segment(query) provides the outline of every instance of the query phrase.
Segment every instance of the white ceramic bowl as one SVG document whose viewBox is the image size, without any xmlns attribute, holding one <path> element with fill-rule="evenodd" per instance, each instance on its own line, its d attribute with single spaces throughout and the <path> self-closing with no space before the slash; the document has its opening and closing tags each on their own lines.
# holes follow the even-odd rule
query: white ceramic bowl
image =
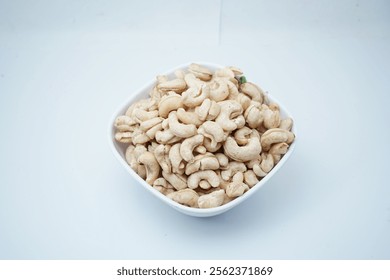
<svg viewBox="0 0 390 280">
<path fill-rule="evenodd" d="M 119 143 L 114 139 L 115 131 L 114 122 L 117 117 L 124 114 L 129 106 L 136 101 L 142 99 L 149 97 L 149 93 L 155 83 L 155 78 L 143 87 L 132 94 L 129 99 L 122 104 L 112 117 L 109 124 L 109 144 L 115 156 L 122 165 L 137 182 L 139 182 L 140 187 L 144 188 L 157 197 L 162 201 L 177 210 L 187 215 L 201 217 L 207 217 L 220 214 L 242 203 L 260 189 L 285 163 L 295 149 L 296 142 L 296 138 L 289 148 L 287 153 L 282 158 L 276 166 L 260 181 L 248 191 L 241 196 L 226 204 L 218 207 L 207 209 L 200 209 L 188 207 L 175 202 L 159 192 L 145 182 L 126 162 L 125 157 L 126 144 Z M 283 118 L 291 116 L 283 105 L 269 94 L 268 95 L 268 99 L 273 102 L 276 102 L 280 107 L 280 113 Z M 188 69 L 189 63 L 174 68 L 164 74 L 173 79 L 174 71 L 181 69 Z M 198 62 L 198 63 L 207 67 L 210 69 L 214 70 L 224 67 L 222 66 L 210 63 Z M 294 122 L 292 132 L 296 135 L 296 126 Z"/>
</svg>

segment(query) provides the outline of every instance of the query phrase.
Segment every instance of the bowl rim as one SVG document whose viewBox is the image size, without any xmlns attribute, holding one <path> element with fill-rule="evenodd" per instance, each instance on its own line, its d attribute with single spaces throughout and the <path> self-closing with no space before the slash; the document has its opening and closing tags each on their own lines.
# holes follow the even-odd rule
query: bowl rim
<svg viewBox="0 0 390 280">
<path fill-rule="evenodd" d="M 114 137 L 115 133 L 115 126 L 114 128 L 115 119 L 127 110 L 128 106 L 141 98 L 145 98 L 148 94 L 147 90 L 151 88 L 156 83 L 155 79 L 152 79 L 141 87 L 134 91 L 125 101 L 120 104 L 110 118 L 108 128 L 108 135 L 109 145 L 114 155 L 122 165 L 132 176 L 136 180 L 150 192 L 170 206 L 183 213 L 194 216 L 210 216 L 222 213 L 240 204 L 251 196 L 264 186 L 268 180 L 274 176 L 277 171 L 281 168 L 290 157 L 295 149 L 297 138 L 297 130 L 295 120 L 291 130 L 295 136 L 294 140 L 290 145 L 287 152 L 268 174 L 241 196 L 223 205 L 211 208 L 193 208 L 174 201 L 155 189 L 137 174 L 128 164 L 125 159 L 120 153 L 116 145 L 115 146 L 116 141 Z M 213 63 L 196 61 L 198 62 L 188 62 L 172 68 L 160 75 L 172 76 L 175 71 L 188 67 L 191 63 L 196 63 L 206 67 L 216 68 L 217 69 L 225 67 L 221 65 Z M 266 93 L 267 100 L 277 103 L 284 116 L 294 119 L 290 113 L 278 100 L 267 92 Z"/>
</svg>

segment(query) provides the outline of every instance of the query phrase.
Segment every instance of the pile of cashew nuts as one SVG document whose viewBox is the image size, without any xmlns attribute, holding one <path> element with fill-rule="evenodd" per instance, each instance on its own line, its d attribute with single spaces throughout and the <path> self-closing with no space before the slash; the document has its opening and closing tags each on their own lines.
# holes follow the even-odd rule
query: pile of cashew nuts
<svg viewBox="0 0 390 280">
<path fill-rule="evenodd" d="M 132 104 L 124 115 L 117 117 L 115 124 L 116 129 L 115 140 L 128 144 L 125 154 L 126 160 L 132 169 L 151 186 L 177 203 L 196 208 L 209 208 L 221 206 L 244 194 L 270 172 L 287 151 L 295 136 L 291 131 L 293 123 L 291 118 L 281 119 L 279 105 L 269 102 L 265 93 L 257 85 L 246 81 L 242 71 L 235 67 L 225 67 L 214 72 L 203 66 L 193 63 L 185 70 L 175 71 L 175 78 L 170 79 L 166 76 L 157 76 L 157 82 L 149 93 L 150 97 Z"/>
</svg>

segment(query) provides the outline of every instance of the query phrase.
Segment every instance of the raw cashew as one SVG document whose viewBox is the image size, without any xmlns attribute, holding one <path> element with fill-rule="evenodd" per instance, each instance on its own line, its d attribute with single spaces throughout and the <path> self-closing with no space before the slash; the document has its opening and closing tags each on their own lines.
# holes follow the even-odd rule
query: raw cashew
<svg viewBox="0 0 390 280">
<path fill-rule="evenodd" d="M 238 172 L 245 172 L 247 169 L 244 163 L 240 162 L 232 161 L 231 163 L 230 161 L 226 169 L 221 172 L 221 176 L 225 181 L 229 181 L 232 176 Z"/>
<path fill-rule="evenodd" d="M 198 206 L 198 200 L 199 196 L 194 190 L 190 189 L 184 189 L 168 194 L 167 197 L 181 204 L 197 208 Z"/>
<path fill-rule="evenodd" d="M 280 115 L 279 110 L 274 110 L 270 109 L 272 108 L 271 106 L 262 111 L 263 119 L 264 117 L 263 123 L 264 127 L 268 129 L 277 128 L 280 124 Z"/>
<path fill-rule="evenodd" d="M 262 112 L 254 105 L 250 105 L 245 111 L 244 115 L 247 123 L 250 128 L 256 128 L 262 123 L 264 118 Z"/>
<path fill-rule="evenodd" d="M 257 177 L 253 170 L 249 170 L 244 173 L 244 181 L 250 188 L 257 184 L 260 181 L 257 178 Z"/>
<path fill-rule="evenodd" d="M 182 103 L 186 106 L 190 108 L 196 107 L 197 106 L 201 104 L 205 99 L 209 97 L 209 91 L 210 91 L 209 87 L 204 85 L 205 86 L 199 87 L 190 87 L 189 89 L 182 93 Z"/>
<path fill-rule="evenodd" d="M 264 92 L 256 85 L 252 83 L 248 82 L 247 82 L 240 85 L 240 91 L 249 96 L 253 101 L 257 101 L 258 102 L 263 103 Z"/>
<path fill-rule="evenodd" d="M 225 195 L 225 191 L 223 190 L 218 190 L 207 194 L 203 195 L 198 198 L 198 202 L 199 208 L 211 208 L 221 206 L 223 203 Z"/>
<path fill-rule="evenodd" d="M 219 143 L 225 140 L 225 137 L 224 132 L 222 128 L 218 123 L 211 121 L 205 121 L 198 129 L 198 133 L 211 140 L 210 147 L 212 148 L 216 148 L 218 143 Z"/>
<path fill-rule="evenodd" d="M 168 118 L 170 131 L 176 136 L 183 138 L 187 138 L 197 134 L 197 129 L 195 125 L 191 124 L 183 124 L 179 123 L 177 116 L 175 111 L 171 111 L 173 112 L 170 112 Z"/>
<path fill-rule="evenodd" d="M 163 118 L 167 118 L 167 117 L 171 111 L 177 110 L 179 108 L 183 107 L 182 98 L 181 96 L 175 93 L 171 93 L 173 94 L 169 94 L 162 97 L 159 103 L 158 115 Z"/>
<path fill-rule="evenodd" d="M 177 190 L 187 189 L 187 177 L 184 175 L 171 173 L 167 173 L 163 171 L 162 172 L 162 176 Z"/>
<path fill-rule="evenodd" d="M 165 144 L 171 144 L 179 141 L 181 138 L 174 135 L 170 129 L 168 129 L 161 131 L 157 131 L 155 134 L 155 138 L 158 143 Z"/>
<path fill-rule="evenodd" d="M 280 143 L 284 142 L 288 144 L 292 143 L 295 137 L 293 133 L 287 130 L 282 129 L 278 128 L 274 128 L 268 130 L 261 135 L 261 140 L 260 138 L 262 149 L 267 152 L 270 148 L 272 144 L 276 143 Z"/>
<path fill-rule="evenodd" d="M 262 150 L 259 139 L 257 137 L 253 136 L 249 139 L 247 144 L 244 146 L 239 146 L 234 138 L 229 136 L 225 142 L 224 145 L 225 154 L 229 157 L 237 161 L 244 162 L 249 161 L 256 158 L 258 154 L 260 154 L 261 150 Z"/>
<path fill-rule="evenodd" d="M 202 121 L 209 120 L 213 120 L 219 115 L 220 111 L 220 105 L 213 101 L 208 98 L 206 98 L 202 103 L 200 106 L 195 108 L 195 111 L 199 117 L 200 120 Z"/>
<path fill-rule="evenodd" d="M 245 192 L 249 190 L 249 189 L 248 185 L 243 182 L 244 177 L 242 172 L 238 172 L 233 176 L 232 183 L 231 183 L 227 186 L 226 191 L 227 196 L 231 197 L 236 197 L 240 196 Z"/>
<path fill-rule="evenodd" d="M 213 74 L 210 70 L 198 64 L 192 63 L 189 67 L 189 71 L 195 75 L 198 78 L 205 81 L 209 81 L 211 78 Z"/>
<path fill-rule="evenodd" d="M 192 174 L 188 177 L 188 181 L 187 182 L 188 186 L 190 189 L 194 189 L 198 187 L 201 180 L 207 180 L 211 187 L 218 187 L 220 183 L 220 179 L 219 178 L 215 172 L 211 170 L 206 170 L 204 171 L 199 171 Z"/>
<path fill-rule="evenodd" d="M 197 114 L 194 112 L 185 111 L 183 108 L 178 108 L 177 110 L 177 114 L 178 120 L 179 120 L 184 124 L 192 124 L 198 127 L 203 123 L 199 118 Z"/>
<path fill-rule="evenodd" d="M 173 173 L 182 174 L 184 173 L 184 167 L 182 167 L 183 159 L 180 154 L 180 149 L 181 143 L 176 143 L 178 144 L 173 145 L 169 151 L 169 158 L 171 162 L 172 170 Z"/>
<path fill-rule="evenodd" d="M 162 177 L 161 177 L 157 179 L 153 182 L 153 187 L 161 193 L 165 195 L 167 195 L 173 192 L 174 192 L 174 190 L 172 186 Z"/>
<path fill-rule="evenodd" d="M 186 89 L 187 85 L 184 79 L 177 78 L 172 80 L 163 82 L 158 84 L 157 87 L 160 91 L 165 92 L 173 91 L 177 93 L 181 93 L 182 92 Z"/>
<path fill-rule="evenodd" d="M 141 178 L 145 179 L 146 177 L 146 170 L 145 166 L 138 163 L 138 159 L 141 154 L 147 151 L 147 150 L 144 146 L 140 145 L 135 146 L 131 145 L 129 145 L 125 152 L 125 158 L 127 162 L 130 166 Z"/>
<path fill-rule="evenodd" d="M 215 156 L 217 159 L 219 163 L 220 167 L 224 168 L 225 167 L 228 165 L 229 161 L 228 157 L 224 154 L 222 153 L 218 153 L 216 154 L 215 155 Z"/>
<path fill-rule="evenodd" d="M 249 128 L 245 126 L 244 127 L 239 129 L 234 133 L 234 137 L 238 145 L 245 145 L 247 144 L 249 140 L 249 139 L 248 135 L 249 137 L 252 133 L 252 129 Z"/>
<path fill-rule="evenodd" d="M 274 160 L 272 155 L 268 153 L 262 153 L 262 160 L 260 164 L 261 169 L 266 173 L 268 173 L 274 166 Z"/>
<path fill-rule="evenodd" d="M 116 118 L 114 126 L 120 131 L 133 131 L 134 129 L 134 127 L 137 123 L 134 119 L 128 116 L 124 115 L 125 116 L 120 116 Z"/>
<path fill-rule="evenodd" d="M 115 132 L 115 137 L 116 141 L 123 143 L 131 143 L 132 141 L 132 137 L 133 133 L 131 132 L 117 132 L 116 134 Z"/>
<path fill-rule="evenodd" d="M 243 109 L 241 105 L 237 102 L 233 100 L 225 100 L 217 103 L 221 106 L 221 111 L 215 121 L 226 131 L 232 131 L 236 129 L 237 129 L 237 125 L 232 119 L 241 115 L 243 111 Z"/>
<path fill-rule="evenodd" d="M 204 137 L 204 136 L 199 134 L 192 137 L 185 139 L 182 143 L 180 147 L 180 154 L 184 160 L 188 162 L 192 162 L 194 158 L 193 151 L 195 147 L 203 143 Z"/>
<path fill-rule="evenodd" d="M 139 163 L 144 165 L 146 169 L 146 175 L 147 175 L 145 180 L 148 184 L 152 185 L 155 180 L 159 177 L 160 171 L 160 166 L 152 152 L 145 152 L 138 157 L 138 163 Z"/>
<path fill-rule="evenodd" d="M 286 130 L 291 131 L 293 123 L 293 120 L 290 118 L 285 118 L 287 119 L 283 119 L 280 121 L 279 128 L 282 129 Z"/>
<path fill-rule="evenodd" d="M 171 163 L 169 158 L 168 155 L 170 148 L 171 148 L 170 145 L 164 145 L 160 144 L 154 149 L 154 153 L 155 157 L 163 171 L 170 173 L 171 171 Z"/>
<path fill-rule="evenodd" d="M 210 99 L 216 101 L 216 102 L 225 100 L 228 96 L 230 92 L 229 93 L 229 89 L 226 80 L 219 78 L 217 78 L 212 81 L 210 85 Z"/>
<path fill-rule="evenodd" d="M 217 170 L 220 166 L 218 160 L 214 155 L 210 153 L 205 153 L 207 154 L 202 154 L 195 156 L 193 162 L 189 162 L 186 166 L 185 174 L 189 175 L 200 170 Z"/>
<path fill-rule="evenodd" d="M 148 111 L 141 109 L 137 108 L 133 110 L 133 115 L 135 120 L 139 123 L 141 123 L 147 120 L 154 118 L 158 116 L 158 111 L 156 110 L 152 111 Z"/>
</svg>

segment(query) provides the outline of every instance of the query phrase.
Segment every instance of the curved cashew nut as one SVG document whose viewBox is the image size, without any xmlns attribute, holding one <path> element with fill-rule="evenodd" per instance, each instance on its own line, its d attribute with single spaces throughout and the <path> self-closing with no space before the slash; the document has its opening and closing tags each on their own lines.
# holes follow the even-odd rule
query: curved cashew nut
<svg viewBox="0 0 390 280">
<path fill-rule="evenodd" d="M 167 173 L 163 171 L 162 170 L 162 175 L 169 183 L 171 185 L 177 190 L 187 189 L 187 177 L 184 175 L 171 173 Z"/>
<path fill-rule="evenodd" d="M 115 136 L 115 140 L 122 143 L 132 143 L 132 139 L 133 133 L 131 132 L 124 132 L 118 131 L 120 132 L 116 132 L 114 138 Z"/>
<path fill-rule="evenodd" d="M 261 111 L 254 105 L 252 104 L 245 110 L 244 115 L 245 118 L 247 123 L 250 128 L 256 128 L 260 126 L 262 124 L 263 120 L 263 115 Z"/>
<path fill-rule="evenodd" d="M 251 105 L 251 99 L 246 95 L 242 93 L 238 93 L 237 97 L 233 99 L 235 99 L 238 103 L 240 103 L 244 111 Z"/>
<path fill-rule="evenodd" d="M 198 202 L 199 208 L 211 208 L 220 206 L 223 204 L 225 196 L 225 191 L 223 190 L 216 190 L 218 191 L 214 191 L 209 194 L 207 194 L 203 195 L 198 198 Z"/>
<path fill-rule="evenodd" d="M 272 155 L 268 153 L 262 153 L 262 160 L 260 164 L 261 169 L 266 173 L 269 173 L 274 166 L 274 159 Z"/>
<path fill-rule="evenodd" d="M 216 102 L 211 100 L 208 98 L 206 98 L 198 108 L 197 106 L 195 110 L 196 114 L 200 117 L 198 118 L 203 121 L 208 120 L 213 120 L 219 115 L 220 111 L 220 106 Z"/>
<path fill-rule="evenodd" d="M 190 108 L 196 107 L 197 106 L 201 104 L 205 99 L 209 97 L 209 94 L 210 90 L 208 86 L 204 85 L 201 87 L 191 87 L 182 93 L 182 103 L 186 106 Z"/>
<path fill-rule="evenodd" d="M 160 166 L 155 157 L 152 153 L 147 151 L 139 156 L 137 162 L 144 165 L 146 169 L 146 175 L 147 175 L 145 180 L 149 185 L 153 185 L 153 182 L 159 177 L 160 171 Z"/>
<path fill-rule="evenodd" d="M 210 170 L 207 170 L 203 171 L 199 171 L 192 174 L 188 177 L 188 181 L 187 182 L 188 186 L 190 189 L 194 189 L 198 187 L 201 180 L 206 180 L 211 186 L 212 187 L 218 187 L 220 184 L 220 179 L 216 173 L 214 171 Z"/>
<path fill-rule="evenodd" d="M 228 68 L 233 72 L 235 76 L 239 76 L 243 75 L 243 71 L 239 68 L 235 66 L 228 66 L 230 67 L 226 67 Z"/>
<path fill-rule="evenodd" d="M 223 180 L 228 181 L 229 181 L 232 176 L 238 172 L 245 172 L 247 169 L 244 163 L 240 162 L 232 161 L 231 163 L 230 161 L 226 169 L 221 172 L 221 176 Z"/>
<path fill-rule="evenodd" d="M 221 69 L 216 70 L 214 76 L 217 77 L 221 77 L 229 79 L 234 79 L 235 75 L 233 71 L 229 67 L 225 67 Z"/>
<path fill-rule="evenodd" d="M 170 129 L 168 129 L 161 131 L 157 131 L 155 135 L 155 138 L 158 143 L 165 144 L 171 144 L 176 142 L 180 140 L 181 138 L 174 135 Z"/>
<path fill-rule="evenodd" d="M 237 161 L 242 162 L 250 161 L 250 160 L 254 159 L 261 153 L 262 147 L 260 143 L 259 139 L 252 134 L 251 138 L 249 139 L 247 144 L 244 146 L 239 146 L 233 137 L 228 137 L 224 144 L 224 150 L 226 155 L 231 158 Z"/>
<path fill-rule="evenodd" d="M 193 162 L 190 162 L 186 165 L 185 174 L 189 175 L 200 170 L 217 170 L 220 166 L 218 160 L 213 154 L 209 153 L 205 154 L 202 154 L 195 156 Z"/>
<path fill-rule="evenodd" d="M 163 119 L 159 117 L 156 117 L 145 121 L 140 124 L 139 128 L 143 131 L 145 132 L 149 130 L 155 126 L 162 123 Z"/>
<path fill-rule="evenodd" d="M 134 119 L 128 116 L 124 115 L 116 118 L 114 126 L 120 131 L 133 131 L 134 129 L 134 127 L 137 123 Z"/>
<path fill-rule="evenodd" d="M 139 164 L 138 161 L 138 157 L 143 153 L 147 151 L 146 147 L 142 145 L 132 146 L 134 145 L 129 145 L 125 152 L 125 158 L 130 167 L 142 178 L 145 179 L 146 177 L 146 170 L 145 166 Z"/>
<path fill-rule="evenodd" d="M 158 115 L 164 118 L 167 118 L 168 114 L 172 111 L 176 110 L 179 108 L 183 107 L 182 98 L 181 96 L 175 93 L 171 94 L 169 94 L 162 97 L 159 103 L 158 107 L 159 107 L 158 111 Z"/>
<path fill-rule="evenodd" d="M 286 130 L 291 131 L 293 123 L 293 120 L 292 119 L 288 117 L 289 118 L 284 119 L 280 121 L 279 128 L 282 129 Z"/>
<path fill-rule="evenodd" d="M 227 167 L 228 163 L 229 163 L 229 159 L 228 158 L 225 154 L 221 153 L 216 153 L 215 156 L 217 159 L 219 163 L 220 167 Z"/>
<path fill-rule="evenodd" d="M 154 150 L 154 155 L 157 161 L 161 167 L 164 172 L 170 173 L 171 171 L 171 164 L 169 156 L 168 156 L 170 148 L 171 148 L 170 145 L 165 145 L 159 144 Z"/>
<path fill-rule="evenodd" d="M 171 162 L 172 170 L 173 173 L 182 174 L 184 173 L 184 169 L 181 164 L 183 163 L 183 159 L 180 154 L 180 149 L 181 143 L 176 143 L 178 144 L 173 145 L 169 151 L 169 158 Z"/>
<path fill-rule="evenodd" d="M 193 151 L 195 147 L 203 143 L 204 137 L 203 135 L 199 134 L 192 137 L 185 139 L 182 143 L 180 147 L 180 154 L 183 159 L 188 162 L 192 162 L 194 158 Z"/>
<path fill-rule="evenodd" d="M 234 133 L 234 137 L 237 143 L 237 144 L 242 145 L 246 145 L 248 142 L 249 138 L 248 136 L 252 134 L 252 129 L 249 128 L 245 126 L 239 129 Z"/>
<path fill-rule="evenodd" d="M 168 194 L 167 197 L 178 203 L 192 207 L 197 207 L 198 205 L 198 200 L 199 196 L 194 190 L 190 189 L 184 189 Z"/>
<path fill-rule="evenodd" d="M 132 134 L 132 143 L 135 145 L 139 144 L 143 144 L 147 143 L 150 139 L 146 134 L 145 132 L 138 128 L 136 128 Z"/>
<path fill-rule="evenodd" d="M 180 121 L 185 124 L 192 124 L 198 127 L 203 123 L 195 112 L 189 112 L 182 108 L 178 108 L 177 111 L 177 116 Z"/>
<path fill-rule="evenodd" d="M 216 102 L 225 100 L 228 96 L 230 92 L 228 87 L 227 82 L 225 79 L 217 78 L 210 83 L 210 99 L 216 101 Z"/>
<path fill-rule="evenodd" d="M 265 128 L 269 129 L 273 128 L 277 128 L 280 124 L 280 115 L 279 110 L 273 110 L 269 108 L 264 108 L 266 109 L 262 111 L 262 113 L 264 117 L 263 124 Z"/>
<path fill-rule="evenodd" d="M 151 111 L 147 111 L 139 108 L 135 108 L 133 111 L 133 116 L 135 120 L 139 123 L 141 123 L 147 120 L 154 118 L 158 116 L 158 112 L 157 110 Z"/>
<path fill-rule="evenodd" d="M 237 102 L 233 100 L 225 100 L 217 103 L 221 106 L 221 111 L 215 121 L 226 131 L 232 131 L 236 129 L 237 129 L 237 125 L 232 119 L 242 114 L 243 110 L 242 106 Z"/>
<path fill-rule="evenodd" d="M 257 178 L 257 177 L 253 170 L 249 170 L 244 173 L 244 181 L 250 188 L 257 184 L 260 181 Z"/>
<path fill-rule="evenodd" d="M 257 101 L 258 102 L 263 103 L 264 95 L 264 93 L 262 89 L 256 85 L 250 82 L 247 82 L 240 85 L 240 87 L 241 92 L 242 92 L 250 97 L 253 101 Z"/>
<path fill-rule="evenodd" d="M 153 187 L 161 193 L 165 195 L 167 195 L 170 193 L 174 192 L 174 190 L 172 186 L 164 179 L 166 178 L 161 177 L 157 179 L 153 182 Z"/>
<path fill-rule="evenodd" d="M 219 143 L 225 140 L 225 137 L 224 132 L 222 128 L 218 123 L 211 121 L 205 121 L 198 129 L 198 133 L 211 140 L 210 147 L 212 148 L 216 148 L 218 143 Z"/>
<path fill-rule="evenodd" d="M 287 130 L 277 128 L 273 128 L 268 130 L 262 134 L 260 140 L 262 148 L 264 151 L 268 151 L 270 148 L 272 144 L 286 142 L 284 143 L 291 144 L 295 137 L 293 133 Z"/>
<path fill-rule="evenodd" d="M 233 182 L 228 185 L 226 189 L 226 192 L 227 196 L 231 197 L 231 198 L 240 196 L 245 192 L 249 190 L 249 189 L 248 185 L 243 182 L 244 177 L 242 172 L 239 172 L 234 175 L 232 180 Z"/>
<path fill-rule="evenodd" d="M 173 91 L 177 93 L 181 93 L 182 92 L 186 89 L 187 85 L 184 79 L 177 78 L 172 80 L 163 82 L 158 84 L 157 87 L 160 91 L 165 92 Z"/>
<path fill-rule="evenodd" d="M 196 134 L 197 134 L 197 129 L 195 125 L 191 124 L 183 124 L 179 123 L 177 116 L 175 111 L 173 111 L 169 113 L 168 119 L 170 131 L 176 136 L 183 138 L 191 137 L 192 136 Z"/>
<path fill-rule="evenodd" d="M 198 78 L 204 81 L 209 81 L 212 77 L 212 72 L 208 69 L 198 64 L 192 63 L 189 67 L 189 71 L 195 75 Z"/>
</svg>

